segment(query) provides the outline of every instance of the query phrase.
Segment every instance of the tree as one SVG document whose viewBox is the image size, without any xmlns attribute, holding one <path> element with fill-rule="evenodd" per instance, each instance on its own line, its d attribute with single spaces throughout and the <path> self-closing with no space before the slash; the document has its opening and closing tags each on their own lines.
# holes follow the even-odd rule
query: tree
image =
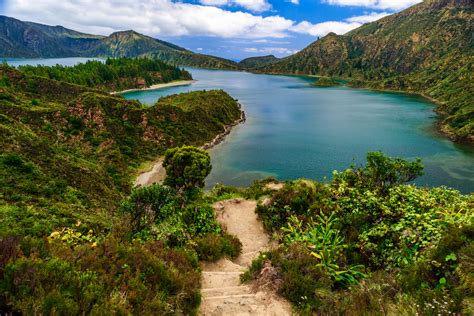
<svg viewBox="0 0 474 316">
<path fill-rule="evenodd" d="M 393 186 L 409 182 L 414 180 L 423 174 L 423 170 L 424 168 L 419 158 L 412 162 L 399 158 L 391 158 L 380 152 L 369 152 L 367 155 L 367 164 L 364 171 L 365 177 L 368 182 L 367 184 L 384 192 L 389 188 Z"/>
<path fill-rule="evenodd" d="M 334 172 L 334 178 L 336 182 L 342 181 L 346 182 L 353 187 L 366 188 L 371 190 L 375 190 L 383 194 L 387 193 L 389 188 L 412 181 L 423 175 L 423 165 L 419 157 L 414 161 L 409 161 L 399 158 L 391 158 L 380 152 L 369 152 L 367 155 L 367 163 L 365 167 L 356 168 L 355 166 L 343 172 Z"/>
<path fill-rule="evenodd" d="M 133 189 L 131 194 L 128 199 L 123 202 L 120 208 L 122 212 L 130 215 L 130 222 L 133 234 L 139 232 L 145 228 L 149 227 L 156 222 L 162 221 L 172 214 L 178 207 L 178 202 L 174 190 L 168 187 L 155 184 L 148 187 L 140 187 Z"/>
<path fill-rule="evenodd" d="M 204 187 L 204 180 L 209 174 L 212 168 L 209 154 L 204 150 L 191 146 L 184 146 L 167 150 L 164 157 L 163 165 L 166 170 L 167 174 L 164 184 L 173 187 L 181 193 L 194 188 L 200 188 Z"/>
</svg>

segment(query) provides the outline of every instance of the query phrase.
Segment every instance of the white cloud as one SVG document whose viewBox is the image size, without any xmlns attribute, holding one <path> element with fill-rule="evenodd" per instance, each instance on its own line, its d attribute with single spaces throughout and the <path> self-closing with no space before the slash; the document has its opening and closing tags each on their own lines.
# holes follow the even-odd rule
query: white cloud
<svg viewBox="0 0 474 316">
<path fill-rule="evenodd" d="M 258 43 L 275 44 L 289 44 L 292 42 L 288 41 L 275 40 L 263 39 L 257 39 L 252 41 L 254 43 Z"/>
<path fill-rule="evenodd" d="M 266 1 L 268 0 L 200 0 L 200 3 L 205 5 L 218 6 L 222 6 L 226 5 L 228 6 L 232 5 L 239 6 L 252 11 L 256 12 L 260 12 L 265 11 L 271 9 L 271 5 Z"/>
<path fill-rule="evenodd" d="M 300 0 L 286 0 L 288 1 L 292 3 L 292 4 L 299 5 L 300 4 Z"/>
<path fill-rule="evenodd" d="M 270 54 L 287 55 L 294 54 L 298 52 L 298 50 L 280 47 L 268 47 L 260 48 L 250 47 L 246 47 L 248 48 L 244 48 L 244 51 L 248 53 Z"/>
<path fill-rule="evenodd" d="M 338 34 L 344 34 L 354 29 L 359 27 L 365 23 L 371 22 L 379 19 L 383 17 L 388 15 L 388 13 L 371 13 L 366 15 L 360 16 L 356 16 L 349 18 L 344 21 L 330 21 L 314 24 L 307 21 L 300 22 L 292 27 L 291 31 L 299 33 L 308 34 L 313 36 L 317 36 L 321 37 L 326 35 L 331 32 Z"/>
<path fill-rule="evenodd" d="M 398 10 L 403 9 L 418 3 L 422 2 L 422 0 L 324 0 L 324 2 L 332 5 L 345 6 L 358 6 L 371 8 L 376 9 L 383 9 Z"/>
<path fill-rule="evenodd" d="M 386 16 L 390 15 L 389 13 L 385 12 L 378 13 L 374 12 L 371 13 L 366 15 L 360 16 L 356 16 L 346 19 L 346 21 L 350 22 L 363 23 L 367 23 L 378 20 Z"/>
<path fill-rule="evenodd" d="M 323 36 L 330 32 L 342 34 L 370 21 L 375 20 L 387 14 L 385 13 L 374 13 L 350 18 L 343 21 L 329 21 L 315 24 L 305 21 L 298 23 L 292 20 L 276 15 L 265 16 L 238 11 L 236 12 L 217 7 L 166 0 L 137 0 L 133 1 L 121 0 L 9 0 L 6 4 L 4 14 L 25 20 L 48 24 L 62 25 L 69 28 L 94 34 L 108 35 L 115 31 L 133 29 L 138 32 L 156 37 L 191 36 L 210 36 L 224 38 L 262 40 L 260 43 L 275 44 L 286 44 L 286 42 L 275 42 L 275 40 L 289 37 L 291 32 L 307 34 L 314 36 Z M 231 1 L 243 5 L 268 3 L 268 0 L 199 0 L 217 4 Z M 348 0 L 327 0 L 331 1 L 350 1 Z"/>
<path fill-rule="evenodd" d="M 112 32 L 120 30 L 133 29 L 138 32 L 153 36 L 178 36 L 189 35 L 212 36 L 227 38 L 282 38 L 288 36 L 287 31 L 294 23 L 294 21 L 275 15 L 265 17 L 244 12 L 234 12 L 215 7 L 199 5 L 168 0 L 137 0 L 133 1 L 121 0 L 59 0 L 10 0 L 6 5 L 5 14 L 24 20 L 48 24 L 57 24 L 86 32 L 108 35 Z M 239 0 L 240 3 L 249 3 L 254 2 L 249 0 Z"/>
</svg>

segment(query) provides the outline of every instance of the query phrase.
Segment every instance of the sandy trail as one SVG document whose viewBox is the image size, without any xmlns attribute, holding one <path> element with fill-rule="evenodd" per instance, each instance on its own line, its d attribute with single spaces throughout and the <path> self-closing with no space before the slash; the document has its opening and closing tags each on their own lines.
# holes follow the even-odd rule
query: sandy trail
<svg viewBox="0 0 474 316">
<path fill-rule="evenodd" d="M 163 166 L 163 160 L 161 159 L 154 163 L 153 167 L 150 171 L 142 173 L 137 177 L 135 181 L 134 186 L 148 186 L 157 183 L 162 184 L 166 177 L 166 171 L 164 167 Z"/>
<path fill-rule="evenodd" d="M 242 254 L 234 261 L 223 259 L 215 263 L 203 263 L 202 284 L 202 291 L 203 299 L 199 315 L 278 315 L 291 315 L 291 307 L 289 303 L 275 294 L 263 291 L 255 292 L 250 286 L 241 284 L 240 277 L 242 273 L 259 253 L 269 248 L 269 239 L 255 213 L 256 202 L 242 199 L 233 199 L 219 202 L 214 205 L 218 219 L 230 234 L 236 235 L 242 243 Z"/>
</svg>

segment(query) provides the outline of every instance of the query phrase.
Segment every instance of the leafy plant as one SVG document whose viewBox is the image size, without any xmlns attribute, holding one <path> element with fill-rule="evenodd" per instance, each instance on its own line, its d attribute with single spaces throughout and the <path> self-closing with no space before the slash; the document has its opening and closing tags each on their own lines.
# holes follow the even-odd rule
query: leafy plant
<svg viewBox="0 0 474 316">
<path fill-rule="evenodd" d="M 204 185 L 204 180 L 209 174 L 212 168 L 209 154 L 204 150 L 191 146 L 182 146 L 184 147 L 175 148 L 167 150 L 164 157 L 163 165 L 166 169 L 167 175 L 164 183 L 171 186 L 180 192 L 184 192 L 193 188 L 202 188 Z"/>
<path fill-rule="evenodd" d="M 341 261 L 344 254 L 344 250 L 348 246 L 344 243 L 344 239 L 340 234 L 339 230 L 335 229 L 335 225 L 337 220 L 334 214 L 327 216 L 321 214 L 317 214 L 313 221 L 303 228 L 302 222 L 295 216 L 291 217 L 287 227 L 282 229 L 285 234 L 284 239 L 287 245 L 296 242 L 304 244 L 310 252 L 311 256 L 315 257 L 318 262 L 317 266 L 319 266 L 329 274 L 334 279 L 336 283 L 346 286 L 353 284 L 357 284 L 359 279 L 364 278 L 365 274 L 361 271 L 364 269 L 364 265 L 351 265 L 346 268 L 342 267 L 337 263 Z"/>
</svg>

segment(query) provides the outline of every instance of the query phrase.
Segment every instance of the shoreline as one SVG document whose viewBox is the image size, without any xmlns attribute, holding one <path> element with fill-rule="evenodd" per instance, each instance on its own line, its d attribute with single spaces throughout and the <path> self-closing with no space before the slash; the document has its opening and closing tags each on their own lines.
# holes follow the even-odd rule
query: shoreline
<svg viewBox="0 0 474 316">
<path fill-rule="evenodd" d="M 227 135 L 229 135 L 234 127 L 246 121 L 246 116 L 245 112 L 241 109 L 241 105 L 239 103 L 239 107 L 241 110 L 241 117 L 232 123 L 225 126 L 224 127 L 224 131 L 221 133 L 215 136 L 215 138 L 209 142 L 205 143 L 204 145 L 200 146 L 201 149 L 208 150 L 214 147 L 224 141 Z"/>
<path fill-rule="evenodd" d="M 411 95 L 423 98 L 428 102 L 433 104 L 434 107 L 433 112 L 437 114 L 437 121 L 434 126 L 438 134 L 442 136 L 446 139 L 456 144 L 470 147 L 474 147 L 474 137 L 461 138 L 457 137 L 450 129 L 447 125 L 443 124 L 446 115 L 441 108 L 445 105 L 445 103 L 430 96 L 421 91 L 407 90 L 383 88 L 376 88 L 366 84 L 366 81 L 362 81 L 360 85 L 350 85 L 350 79 L 341 77 L 337 79 L 349 80 L 348 84 L 341 85 L 350 88 L 370 91 L 392 93 L 397 93 Z M 313 74 L 293 74 L 274 72 L 249 72 L 256 74 L 289 76 L 304 77 L 312 78 L 317 77 L 326 77 Z"/>
<path fill-rule="evenodd" d="M 137 174 L 133 183 L 133 187 L 144 186 L 148 186 L 157 183 L 162 184 L 166 176 L 166 171 L 163 166 L 163 159 L 164 158 L 160 157 L 151 163 L 151 167 Z M 234 127 L 246 121 L 246 116 L 245 112 L 241 109 L 241 105 L 239 103 L 239 108 L 241 111 L 241 117 L 230 124 L 224 126 L 224 131 L 215 136 L 212 140 L 199 147 L 204 150 L 208 150 L 216 146 L 224 141 L 227 135 L 229 135 Z"/>
<path fill-rule="evenodd" d="M 196 80 L 181 80 L 177 81 L 174 81 L 166 83 L 156 84 L 152 85 L 149 87 L 144 88 L 140 88 L 128 89 L 120 91 L 115 91 L 109 93 L 112 95 L 122 94 L 124 93 L 140 91 L 144 91 L 157 90 L 165 88 L 172 87 L 190 85 L 198 81 Z"/>
</svg>

